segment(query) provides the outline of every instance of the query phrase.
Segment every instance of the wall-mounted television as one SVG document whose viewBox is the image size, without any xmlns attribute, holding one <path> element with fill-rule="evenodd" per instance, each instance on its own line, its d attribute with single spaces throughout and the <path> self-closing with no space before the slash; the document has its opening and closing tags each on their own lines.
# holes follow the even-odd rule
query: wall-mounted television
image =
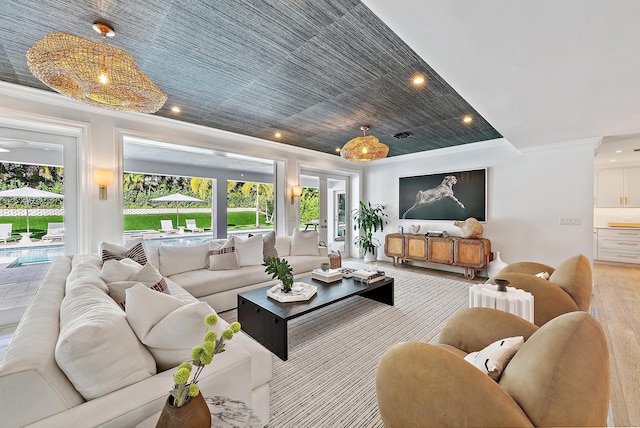
<svg viewBox="0 0 640 428">
<path fill-rule="evenodd" d="M 487 210 L 487 169 L 481 169 L 424 175 L 399 178 L 399 219 L 434 220 L 464 220 L 472 216 L 482 222 L 486 222 Z"/>
</svg>

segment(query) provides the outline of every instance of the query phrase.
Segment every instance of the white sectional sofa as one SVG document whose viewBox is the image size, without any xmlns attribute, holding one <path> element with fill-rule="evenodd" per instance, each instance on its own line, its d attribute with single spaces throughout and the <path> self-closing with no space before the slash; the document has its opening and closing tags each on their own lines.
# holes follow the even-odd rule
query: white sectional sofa
<svg viewBox="0 0 640 428">
<path fill-rule="evenodd" d="M 26 426 L 41 427 L 131 427 L 160 411 L 172 387 L 175 368 L 157 372 L 158 361 L 138 338 L 127 313 L 110 296 L 110 284 L 105 283 L 103 263 L 98 255 L 61 256 L 54 260 L 33 301 L 23 316 L 0 366 L 0 426 L 9 428 Z M 236 293 L 275 282 L 265 274 L 263 266 L 243 266 L 236 269 L 212 271 L 204 263 L 203 247 L 194 246 L 164 251 L 162 247 L 147 254 L 149 263 L 157 267 L 165 282 L 171 295 L 188 305 L 208 308 L 204 300 L 219 312 L 236 306 Z M 205 395 L 220 395 L 243 401 L 249 405 L 264 423 L 268 423 L 272 361 L 271 353 L 241 331 L 227 344 L 226 352 L 217 355 L 201 374 L 198 384 Z M 276 244 L 278 255 L 288 259 L 297 277 L 306 274 L 328 259 L 325 247 L 316 251 L 303 250 L 314 254 L 302 255 L 299 246 L 292 255 L 291 237 L 277 237 Z M 171 273 L 177 266 L 189 267 L 184 272 Z M 220 318 L 218 327 L 223 328 L 228 324 Z"/>
<path fill-rule="evenodd" d="M 246 291 L 275 283 L 271 276 L 265 273 L 265 268 L 259 263 L 228 270 L 210 270 L 208 254 L 209 250 L 209 243 L 188 247 L 160 247 L 149 250 L 149 258 L 151 263 L 158 268 L 160 273 L 178 284 L 195 297 L 210 304 L 212 308 L 219 312 L 235 308 L 237 304 L 237 294 Z M 286 259 L 292 267 L 295 278 L 311 274 L 312 270 L 320 267 L 322 262 L 329 262 L 327 247 L 317 245 L 317 234 L 309 234 L 316 243 L 314 251 L 305 250 L 301 247 L 292 246 L 292 242 L 298 237 L 295 231 L 293 236 L 275 236 L 275 247 L 279 257 Z M 226 240 L 212 240 L 221 243 Z"/>
</svg>

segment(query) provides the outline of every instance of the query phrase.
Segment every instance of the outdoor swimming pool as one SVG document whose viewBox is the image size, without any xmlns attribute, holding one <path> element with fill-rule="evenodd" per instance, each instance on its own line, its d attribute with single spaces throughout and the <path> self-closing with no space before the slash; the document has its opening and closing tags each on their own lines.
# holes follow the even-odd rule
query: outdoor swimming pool
<svg viewBox="0 0 640 428">
<path fill-rule="evenodd" d="M 16 267 L 34 264 L 45 263 L 50 263 L 56 257 L 64 255 L 64 248 L 63 244 L 55 244 L 57 245 L 35 246 L 29 247 L 7 248 L 0 249 L 0 259 L 5 258 L 11 259 L 16 258 L 8 267 Z M 145 245 L 149 248 L 153 248 L 163 246 L 179 246 L 196 245 L 202 243 L 207 240 L 212 239 L 210 235 L 186 236 L 166 238 L 157 238 L 145 240 Z"/>
</svg>

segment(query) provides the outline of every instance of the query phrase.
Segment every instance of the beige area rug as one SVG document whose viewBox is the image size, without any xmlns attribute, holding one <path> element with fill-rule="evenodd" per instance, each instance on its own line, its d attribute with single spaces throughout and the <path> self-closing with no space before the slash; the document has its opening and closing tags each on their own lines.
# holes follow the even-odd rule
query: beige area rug
<svg viewBox="0 0 640 428">
<path fill-rule="evenodd" d="M 289 360 L 284 362 L 273 355 L 273 378 L 270 384 L 271 394 L 271 416 L 269 427 L 277 428 L 324 427 L 383 427 L 377 408 L 375 389 L 375 371 L 379 357 L 394 343 L 405 341 L 435 342 L 443 323 L 455 312 L 467 306 L 470 283 L 385 267 L 386 275 L 395 278 L 395 306 L 389 306 L 357 296 L 337 303 L 289 322 Z M 236 320 L 237 314 L 234 310 L 220 314 L 222 318 L 230 322 Z M 365 267 L 353 262 L 345 262 L 347 267 Z"/>
</svg>

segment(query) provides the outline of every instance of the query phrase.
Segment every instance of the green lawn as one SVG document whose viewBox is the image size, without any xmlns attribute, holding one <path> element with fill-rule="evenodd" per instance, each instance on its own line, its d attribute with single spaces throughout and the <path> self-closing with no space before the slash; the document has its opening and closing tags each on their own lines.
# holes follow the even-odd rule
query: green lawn
<svg viewBox="0 0 640 428">
<path fill-rule="evenodd" d="M 176 218 L 175 213 L 167 213 L 163 214 L 132 214 L 124 216 L 124 230 L 158 230 L 160 227 L 160 220 L 173 220 L 174 227 L 185 226 L 185 219 L 195 219 L 198 227 L 207 228 L 211 228 L 211 217 L 210 213 L 181 213 L 179 217 L 179 225 L 175 224 Z M 255 229 L 255 211 L 242 211 L 240 212 L 229 212 L 227 218 L 228 230 L 231 231 Z M 30 230 L 33 238 L 40 239 L 47 231 L 48 223 L 55 222 L 63 222 L 63 216 L 29 216 L 30 226 Z M 15 235 L 21 232 L 26 232 L 26 218 L 23 216 L 8 216 L 4 217 L 0 217 L 0 223 L 13 223 L 12 231 Z M 264 214 L 260 214 L 260 228 L 271 229 L 274 225 L 266 223 Z"/>
</svg>

